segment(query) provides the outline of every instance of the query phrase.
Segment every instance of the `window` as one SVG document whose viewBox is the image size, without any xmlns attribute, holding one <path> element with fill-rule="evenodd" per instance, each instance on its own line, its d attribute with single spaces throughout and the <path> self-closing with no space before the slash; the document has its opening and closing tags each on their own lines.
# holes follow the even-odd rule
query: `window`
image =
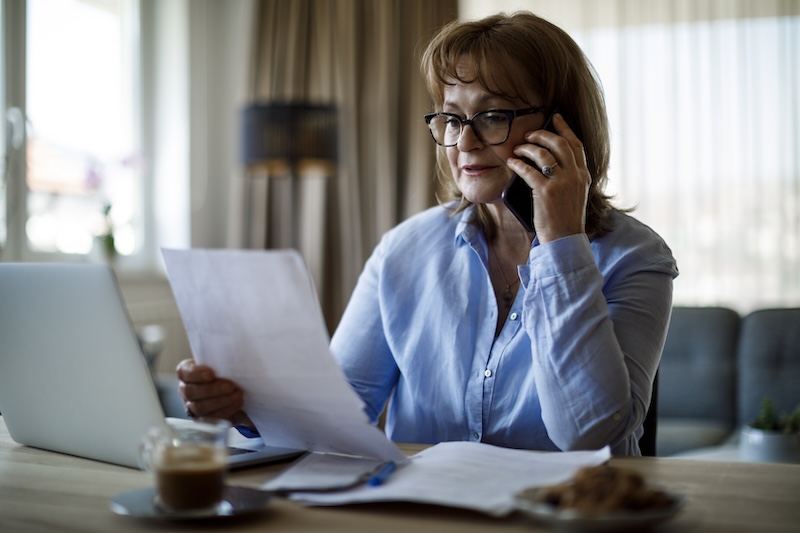
<svg viewBox="0 0 800 533">
<path fill-rule="evenodd" d="M 760 307 L 800 306 L 800 130 L 800 2 L 684 0 L 671 2 L 571 0 L 494 0 L 490 2 L 462 0 L 461 17 L 474 18 L 499 10 L 528 9 L 561 26 L 578 42 L 597 70 L 605 90 L 612 133 L 612 153 L 608 192 L 616 195 L 616 205 L 636 208 L 631 214 L 655 229 L 672 248 L 681 272 L 675 282 L 674 303 L 681 305 L 724 305 L 744 313 Z"/>
<path fill-rule="evenodd" d="M 13 102 L 7 115 L 15 125 L 8 130 L 19 138 L 24 121 L 25 145 L 15 147 L 5 138 L 6 153 L 3 184 L 6 201 L 1 213 L 0 245 L 6 245 L 4 259 L 85 257 L 103 250 L 112 250 L 121 255 L 132 255 L 140 250 L 143 244 L 142 193 L 143 160 L 140 147 L 137 1 L 132 0 L 5 0 L 4 10 L 19 19 L 3 21 L 7 33 L 16 21 L 25 20 L 24 31 L 8 37 L 17 39 L 13 46 L 23 46 L 25 61 L 4 65 L 5 80 L 22 79 L 15 89 L 25 97 Z"/>
<path fill-rule="evenodd" d="M 800 99 L 796 86 L 800 61 L 800 17 L 771 15 L 730 17 L 711 13 L 698 19 L 649 22 L 621 27 L 597 27 L 580 35 L 580 42 L 598 70 L 605 87 L 612 127 L 613 141 L 610 184 L 621 205 L 638 207 L 632 214 L 654 228 L 672 248 L 682 273 L 675 281 L 674 301 L 681 305 L 724 305 L 744 313 L 757 308 L 800 305 L 800 170 L 796 153 L 800 120 Z"/>
</svg>

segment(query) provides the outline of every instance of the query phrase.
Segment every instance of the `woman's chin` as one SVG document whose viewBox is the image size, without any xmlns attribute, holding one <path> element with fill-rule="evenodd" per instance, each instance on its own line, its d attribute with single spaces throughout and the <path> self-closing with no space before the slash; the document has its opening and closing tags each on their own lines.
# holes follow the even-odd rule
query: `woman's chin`
<svg viewBox="0 0 800 533">
<path fill-rule="evenodd" d="M 502 192 L 506 183 L 495 179 L 491 180 L 461 180 L 457 185 L 464 198 L 474 204 L 491 204 L 502 200 Z"/>
<path fill-rule="evenodd" d="M 462 191 L 463 197 L 473 204 L 492 204 L 502 202 L 502 191 L 482 191 L 478 192 L 472 191 Z"/>
</svg>

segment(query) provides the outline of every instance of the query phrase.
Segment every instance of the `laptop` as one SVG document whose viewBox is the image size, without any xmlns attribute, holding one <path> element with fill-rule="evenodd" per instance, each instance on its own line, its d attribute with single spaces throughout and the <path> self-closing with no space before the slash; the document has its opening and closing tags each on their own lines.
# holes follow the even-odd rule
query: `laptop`
<svg viewBox="0 0 800 533">
<path fill-rule="evenodd" d="M 138 454 L 140 440 L 150 426 L 165 424 L 164 412 L 134 329 L 126 310 L 113 271 L 106 265 L 37 263 L 0 263 L 0 411 L 12 439 L 20 444 L 139 469 Z M 301 450 L 266 446 L 261 439 L 234 438 L 235 443 L 229 455 L 231 468 L 289 460 L 306 453 Z"/>
</svg>

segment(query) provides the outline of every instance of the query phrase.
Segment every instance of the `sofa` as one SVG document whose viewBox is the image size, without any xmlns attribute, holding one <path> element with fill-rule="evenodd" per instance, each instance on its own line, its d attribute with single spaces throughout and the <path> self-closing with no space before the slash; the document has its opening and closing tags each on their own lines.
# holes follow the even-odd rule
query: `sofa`
<svg viewBox="0 0 800 533">
<path fill-rule="evenodd" d="M 800 308 L 777 308 L 756 310 L 745 315 L 724 307 L 676 307 L 673 312 L 659 370 L 660 379 L 658 409 L 657 452 L 659 456 L 690 455 L 695 451 L 734 446 L 741 427 L 754 419 L 765 396 L 771 398 L 780 412 L 788 413 L 800 405 Z"/>
</svg>

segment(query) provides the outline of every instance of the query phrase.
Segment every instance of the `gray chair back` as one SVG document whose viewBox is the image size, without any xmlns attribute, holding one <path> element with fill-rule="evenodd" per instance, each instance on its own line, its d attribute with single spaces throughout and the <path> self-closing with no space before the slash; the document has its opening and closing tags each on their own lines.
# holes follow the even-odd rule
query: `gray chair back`
<svg viewBox="0 0 800 533">
<path fill-rule="evenodd" d="M 738 360 L 739 367 L 740 391 L 738 406 L 738 417 L 740 425 L 748 424 L 756 417 L 764 397 L 769 396 L 780 413 L 788 413 L 800 404 L 800 308 L 777 308 L 757 310 L 745 316 L 742 321 Z"/>
<path fill-rule="evenodd" d="M 740 316 L 736 311 L 722 307 L 675 307 L 673 311 L 660 365 L 659 417 L 693 418 L 719 421 L 733 429 L 736 423 L 737 387 L 736 376 L 737 368 L 736 364 L 737 344 L 739 336 Z"/>
</svg>

